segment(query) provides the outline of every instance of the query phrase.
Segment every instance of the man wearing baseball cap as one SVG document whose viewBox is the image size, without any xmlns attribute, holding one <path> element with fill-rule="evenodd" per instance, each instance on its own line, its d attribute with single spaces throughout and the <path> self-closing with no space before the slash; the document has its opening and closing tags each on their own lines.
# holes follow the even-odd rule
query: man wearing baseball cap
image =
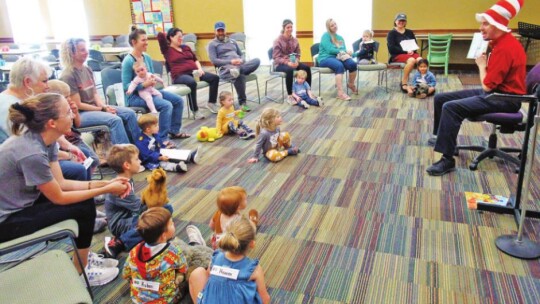
<svg viewBox="0 0 540 304">
<path fill-rule="evenodd" d="M 220 79 L 221 78 L 228 81 L 234 81 L 233 83 L 237 92 L 239 104 L 244 112 L 248 112 L 251 110 L 246 103 L 246 75 L 248 75 L 255 71 L 260 66 L 260 60 L 256 58 L 249 61 L 244 61 L 242 52 L 235 41 L 226 36 L 226 27 L 224 22 L 219 21 L 214 24 L 215 38 L 208 44 L 208 53 L 211 61 L 219 70 Z"/>
<path fill-rule="evenodd" d="M 465 90 L 439 94 L 435 94 L 434 117 L 435 117 L 433 134 L 437 137 L 430 139 L 429 144 L 435 143 L 435 152 L 442 152 L 442 158 L 425 170 L 430 175 L 439 176 L 455 170 L 455 162 L 453 156 L 456 145 L 457 137 L 462 121 L 466 118 L 484 114 L 501 112 L 512 113 L 519 111 L 521 104 L 510 102 L 489 101 L 485 98 L 489 93 L 526 94 L 525 80 L 526 74 L 526 55 L 522 46 L 513 36 L 507 26 L 510 19 L 518 13 L 523 4 L 523 0 L 500 0 L 484 13 L 476 14 L 476 19 L 480 24 L 480 29 L 483 39 L 490 42 L 491 52 L 488 57 L 484 54 L 476 58 L 482 89 Z"/>
</svg>

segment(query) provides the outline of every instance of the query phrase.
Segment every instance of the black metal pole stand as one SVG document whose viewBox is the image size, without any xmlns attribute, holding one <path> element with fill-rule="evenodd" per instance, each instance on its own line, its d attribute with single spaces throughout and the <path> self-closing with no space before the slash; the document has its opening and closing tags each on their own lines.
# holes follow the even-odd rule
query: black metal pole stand
<svg viewBox="0 0 540 304">
<path fill-rule="evenodd" d="M 516 235 L 503 235 L 497 238 L 495 242 L 498 249 L 511 256 L 522 259 L 535 259 L 540 257 L 540 245 L 523 236 L 523 228 L 527 210 L 526 209 L 526 204 L 523 204 L 519 223 L 518 234 Z M 538 123 L 540 123 L 540 116 L 536 116 L 534 119 L 534 123 L 532 139 L 529 145 L 528 157 L 529 161 L 528 166 L 525 167 L 525 172 L 520 171 L 520 176 L 524 176 L 524 186 L 521 193 L 525 203 L 528 199 L 531 173 L 533 168 L 534 158 L 536 147 L 536 143 L 538 128 Z M 520 192 L 517 193 L 519 196 Z"/>
</svg>

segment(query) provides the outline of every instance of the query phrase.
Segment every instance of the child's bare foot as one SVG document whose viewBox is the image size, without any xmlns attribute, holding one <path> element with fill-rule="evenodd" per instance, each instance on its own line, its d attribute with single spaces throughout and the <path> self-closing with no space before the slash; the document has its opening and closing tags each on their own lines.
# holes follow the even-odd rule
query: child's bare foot
<svg viewBox="0 0 540 304">
<path fill-rule="evenodd" d="M 259 214 L 257 210 L 254 209 L 250 209 L 248 215 L 249 213 L 249 219 L 257 228 L 259 225 Z"/>
</svg>

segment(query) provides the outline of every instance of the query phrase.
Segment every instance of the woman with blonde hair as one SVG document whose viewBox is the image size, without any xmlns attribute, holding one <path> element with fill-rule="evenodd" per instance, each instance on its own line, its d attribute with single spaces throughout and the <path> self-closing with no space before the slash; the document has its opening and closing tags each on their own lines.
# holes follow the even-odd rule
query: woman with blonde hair
<svg viewBox="0 0 540 304">
<path fill-rule="evenodd" d="M 13 104 L 9 109 L 9 118 L 12 123 L 12 135 L 0 148 L 0 184 L 11 191 L 0 191 L 0 243 L 27 235 L 46 227 L 68 219 L 77 221 L 79 232 L 75 240 L 78 252 L 82 259 L 82 266 L 74 259 L 75 266 L 79 272 L 86 271 L 91 286 L 103 285 L 114 279 L 119 272 L 116 266 L 119 262 L 108 259 L 100 259 L 96 254 L 89 254 L 96 214 L 93 197 L 106 193 L 121 195 L 128 193 L 131 188 L 128 180 L 124 178 L 116 178 L 109 181 L 77 181 L 65 179 L 58 163 L 58 148 L 55 143 L 58 138 L 70 130 L 72 123 L 72 110 L 64 97 L 58 94 L 47 93 L 37 95 L 22 102 Z M 105 268 L 97 268 L 98 264 Z"/>
<path fill-rule="evenodd" d="M 348 100 L 352 99 L 343 90 L 342 82 L 344 73 L 348 70 L 349 74 L 347 86 L 355 94 L 357 93 L 357 89 L 355 85 L 356 78 L 357 66 L 355 62 L 351 57 L 352 52 L 346 50 L 345 42 L 342 36 L 337 34 L 337 23 L 332 19 L 327 19 L 326 24 L 327 32 L 322 35 L 317 60 L 320 67 L 327 67 L 334 71 L 337 91 L 337 98 L 341 100 Z"/>
<path fill-rule="evenodd" d="M 70 98 L 76 105 L 80 111 L 81 123 L 80 127 L 87 127 L 101 125 L 107 125 L 110 131 L 112 144 L 123 144 L 132 142 L 136 139 L 140 132 L 137 122 L 136 114 L 133 110 L 126 107 L 114 106 L 107 105 L 97 92 L 92 70 L 85 63 L 89 54 L 85 39 L 76 38 L 65 40 L 60 47 L 61 63 L 64 68 L 60 79 L 69 85 L 70 89 Z"/>
<path fill-rule="evenodd" d="M 300 149 L 291 144 L 291 138 L 288 132 L 280 132 L 279 126 L 281 125 L 283 121 L 280 113 L 278 110 L 271 108 L 267 108 L 262 112 L 256 127 L 256 133 L 258 138 L 253 156 L 247 161 L 250 163 L 254 163 L 258 162 L 261 152 L 262 152 L 267 159 L 272 162 L 278 162 L 288 156 L 300 154 Z"/>
</svg>

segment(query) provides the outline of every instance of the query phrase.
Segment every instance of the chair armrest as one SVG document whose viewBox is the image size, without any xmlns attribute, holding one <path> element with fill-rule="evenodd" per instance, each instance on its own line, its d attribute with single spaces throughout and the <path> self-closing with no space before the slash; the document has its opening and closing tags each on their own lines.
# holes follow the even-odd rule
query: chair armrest
<svg viewBox="0 0 540 304">
<path fill-rule="evenodd" d="M 69 219 L 39 230 L 31 234 L 12 240 L 5 242 L 0 244 L 0 255 L 2 255 L 39 243 L 51 240 L 59 239 L 67 237 L 71 237 L 74 238 L 78 236 L 78 225 L 76 221 L 72 219 Z"/>
<path fill-rule="evenodd" d="M 493 93 L 486 96 L 486 100 L 493 101 L 507 101 L 523 103 L 529 103 L 535 100 L 537 100 L 537 96 L 535 95 L 517 95 L 507 94 L 497 93 Z"/>
</svg>

